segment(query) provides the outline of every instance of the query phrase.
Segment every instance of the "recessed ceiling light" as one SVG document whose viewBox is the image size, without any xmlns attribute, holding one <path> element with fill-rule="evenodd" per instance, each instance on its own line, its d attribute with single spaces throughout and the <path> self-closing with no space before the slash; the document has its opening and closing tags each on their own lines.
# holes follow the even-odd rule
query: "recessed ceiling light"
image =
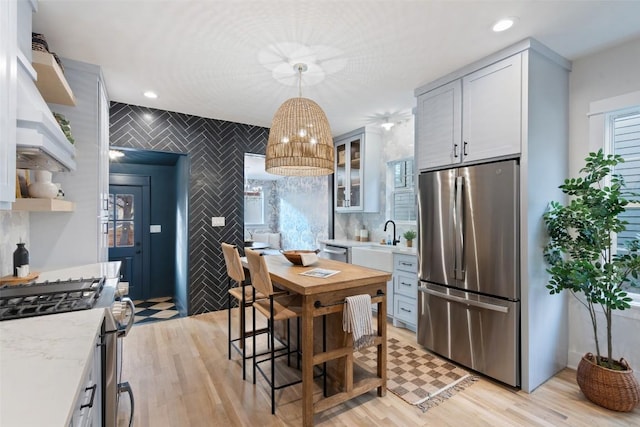
<svg viewBox="0 0 640 427">
<path fill-rule="evenodd" d="M 151 91 L 145 91 L 143 95 L 148 98 L 152 99 L 156 99 L 158 96 L 155 92 Z"/>
<path fill-rule="evenodd" d="M 115 149 L 110 149 L 109 151 L 109 155 L 110 159 L 114 160 L 122 157 L 125 155 L 122 151 L 114 150 Z"/>
<path fill-rule="evenodd" d="M 492 28 L 494 32 L 501 32 L 506 30 L 512 27 L 515 21 L 515 18 L 510 17 L 501 19 L 494 24 Z"/>
</svg>

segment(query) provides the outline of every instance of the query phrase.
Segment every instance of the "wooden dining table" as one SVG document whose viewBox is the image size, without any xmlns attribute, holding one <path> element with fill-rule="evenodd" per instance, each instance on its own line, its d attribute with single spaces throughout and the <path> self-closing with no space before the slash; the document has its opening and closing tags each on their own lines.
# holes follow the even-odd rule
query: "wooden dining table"
<svg viewBox="0 0 640 427">
<path fill-rule="evenodd" d="M 295 266 L 282 255 L 264 255 L 274 285 L 301 296 L 302 303 L 301 326 L 302 376 L 302 410 L 303 426 L 312 426 L 314 422 L 314 414 L 335 406 L 377 388 L 377 395 L 382 398 L 386 393 L 387 336 L 386 325 L 386 283 L 391 277 L 391 273 L 326 259 L 320 259 L 310 266 Z M 377 324 L 373 345 L 377 347 L 377 357 L 376 372 L 372 375 L 355 378 L 354 373 L 354 350 L 351 335 L 342 331 L 342 314 L 345 297 L 369 293 L 372 303 L 377 304 Z M 333 394 L 314 399 L 314 367 L 330 362 L 334 364 L 333 374 L 339 376 L 331 382 L 339 387 Z M 328 277 L 311 277 L 300 274 L 318 268 L 339 272 Z M 325 338 L 329 337 L 329 344 L 325 346 L 319 345 L 323 337 L 317 337 L 322 328 L 317 327 L 323 323 L 327 328 Z M 323 322 L 313 322 L 323 316 L 333 320 Z M 246 258 L 243 258 L 243 265 L 247 268 Z"/>
</svg>

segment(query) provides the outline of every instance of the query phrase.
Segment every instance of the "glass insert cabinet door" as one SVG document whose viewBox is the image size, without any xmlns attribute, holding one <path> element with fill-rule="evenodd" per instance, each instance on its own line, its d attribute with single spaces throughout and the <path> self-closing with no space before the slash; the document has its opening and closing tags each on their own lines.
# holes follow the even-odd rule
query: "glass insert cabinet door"
<svg viewBox="0 0 640 427">
<path fill-rule="evenodd" d="M 336 207 L 347 207 L 346 186 L 347 188 L 346 178 L 347 174 L 346 169 L 346 144 L 341 144 L 336 147 L 336 160 L 335 175 L 336 189 L 335 193 Z"/>
<path fill-rule="evenodd" d="M 337 211 L 362 210 L 362 193 L 361 189 L 362 175 L 361 159 L 362 157 L 362 140 L 360 136 L 336 142 L 336 146 L 335 189 L 335 207 Z"/>
</svg>

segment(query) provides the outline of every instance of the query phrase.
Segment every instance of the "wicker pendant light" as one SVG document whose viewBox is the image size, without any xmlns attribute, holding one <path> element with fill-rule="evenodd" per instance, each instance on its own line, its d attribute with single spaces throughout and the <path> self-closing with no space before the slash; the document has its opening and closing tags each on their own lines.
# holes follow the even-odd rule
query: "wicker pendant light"
<svg viewBox="0 0 640 427">
<path fill-rule="evenodd" d="M 285 101 L 275 113 L 270 130 L 266 152 L 265 170 L 273 174 L 291 176 L 314 176 L 327 175 L 334 172 L 334 146 L 329 123 L 322 109 L 314 101 L 301 97 L 301 88 L 302 72 L 307 70 L 306 64 L 297 64 L 293 67 L 299 74 L 299 96 Z"/>
</svg>

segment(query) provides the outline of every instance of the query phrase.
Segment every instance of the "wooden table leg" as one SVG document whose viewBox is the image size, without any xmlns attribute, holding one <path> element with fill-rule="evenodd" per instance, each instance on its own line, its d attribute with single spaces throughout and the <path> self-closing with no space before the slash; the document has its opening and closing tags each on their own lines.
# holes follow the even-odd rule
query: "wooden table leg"
<svg viewBox="0 0 640 427">
<path fill-rule="evenodd" d="M 314 350 L 313 346 L 314 342 L 313 329 L 313 313 L 314 309 L 312 299 L 308 297 L 303 297 L 302 318 L 302 403 L 303 427 L 313 426 L 314 422 L 313 399 L 313 355 Z"/>
<path fill-rule="evenodd" d="M 378 347 L 377 358 L 378 361 L 377 370 L 378 377 L 382 378 L 382 383 L 380 387 L 378 387 L 378 396 L 381 397 L 386 395 L 387 369 L 387 325 L 386 321 L 387 313 L 387 297 L 386 294 L 378 305 L 378 311 L 377 322 L 378 334 L 382 339 L 382 344 Z"/>
</svg>

